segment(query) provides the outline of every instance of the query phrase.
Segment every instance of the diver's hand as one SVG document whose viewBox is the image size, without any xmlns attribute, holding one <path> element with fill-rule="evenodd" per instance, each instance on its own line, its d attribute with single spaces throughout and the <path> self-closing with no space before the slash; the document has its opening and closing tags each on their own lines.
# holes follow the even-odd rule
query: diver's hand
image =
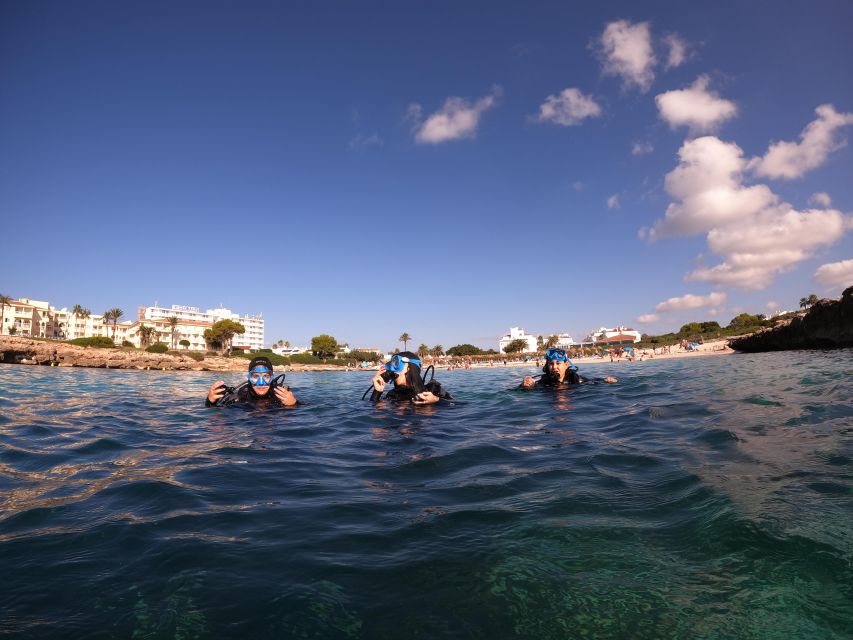
<svg viewBox="0 0 853 640">
<path fill-rule="evenodd" d="M 274 390 L 277 399 L 285 406 L 295 406 L 297 403 L 295 396 L 288 388 L 282 387 L 276 387 Z"/>
<path fill-rule="evenodd" d="M 207 399 L 210 403 L 215 404 L 219 400 L 225 395 L 225 384 L 223 380 L 218 380 L 210 387 Z"/>
<path fill-rule="evenodd" d="M 535 385 L 535 380 L 532 376 L 528 376 L 523 379 L 521 387 L 528 389 L 533 388 Z"/>
<path fill-rule="evenodd" d="M 373 386 L 375 390 L 379 392 L 383 392 L 385 388 L 385 382 L 381 375 L 385 372 L 381 369 L 372 379 Z"/>
<path fill-rule="evenodd" d="M 612 376 L 607 376 L 603 378 L 603 381 L 607 383 L 618 383 L 618 379 Z"/>
<path fill-rule="evenodd" d="M 415 396 L 412 400 L 412 403 L 422 405 L 431 404 L 439 402 L 440 398 L 431 392 L 429 391 L 423 391 Z"/>
</svg>

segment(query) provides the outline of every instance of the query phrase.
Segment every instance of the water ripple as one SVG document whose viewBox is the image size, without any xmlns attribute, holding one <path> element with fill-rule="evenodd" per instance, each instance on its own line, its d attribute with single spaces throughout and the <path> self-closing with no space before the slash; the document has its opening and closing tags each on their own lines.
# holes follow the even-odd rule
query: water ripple
<svg viewBox="0 0 853 640">
<path fill-rule="evenodd" d="M 359 403 L 368 374 L 291 374 L 288 380 L 308 404 L 293 411 L 206 410 L 200 400 L 212 378 L 206 374 L 0 367 L 0 565 L 5 579 L 0 601 L 0 635 L 46 637 L 586 638 L 847 638 L 853 632 L 853 351 L 753 355 L 586 366 L 588 375 L 617 374 L 621 383 L 542 393 L 511 390 L 532 368 L 442 372 L 439 377 L 459 400 L 447 406 L 418 408 Z"/>
</svg>

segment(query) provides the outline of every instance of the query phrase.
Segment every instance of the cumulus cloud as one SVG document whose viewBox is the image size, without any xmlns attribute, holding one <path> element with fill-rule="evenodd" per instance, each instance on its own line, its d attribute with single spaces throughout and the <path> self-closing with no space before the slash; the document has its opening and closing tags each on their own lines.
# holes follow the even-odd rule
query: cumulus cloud
<svg viewBox="0 0 853 640">
<path fill-rule="evenodd" d="M 632 155 L 636 156 L 640 156 L 649 154 L 654 151 L 654 147 L 651 143 L 647 142 L 634 142 L 631 151 Z"/>
<path fill-rule="evenodd" d="M 838 113 L 830 103 L 816 107 L 817 118 L 808 124 L 801 133 L 799 142 L 788 142 L 782 141 L 772 143 L 763 157 L 754 159 L 751 165 L 758 176 L 772 178 L 792 179 L 800 177 L 810 170 L 823 164 L 830 153 L 845 146 L 847 141 L 836 136 L 838 130 L 853 123 L 853 113 Z"/>
<path fill-rule="evenodd" d="M 741 177 L 747 165 L 742 151 L 736 144 L 725 142 L 714 136 L 706 136 L 684 142 L 678 153 L 680 164 L 665 177 L 665 185 L 667 192 L 678 201 L 668 205 L 664 220 L 658 221 L 648 235 L 651 240 L 668 235 L 685 235 L 706 232 L 720 225 L 747 217 L 775 203 L 777 198 L 766 185 L 743 186 Z"/>
<path fill-rule="evenodd" d="M 435 144 L 460 139 L 474 137 L 482 114 L 495 106 L 502 92 L 499 87 L 495 87 L 492 93 L 472 103 L 460 97 L 453 97 L 447 98 L 442 108 L 423 120 L 421 105 L 415 103 L 409 106 L 406 117 L 413 122 L 415 139 L 419 143 L 426 143 Z"/>
<path fill-rule="evenodd" d="M 824 207 L 828 207 L 832 205 L 832 199 L 827 193 L 823 192 L 813 193 L 809 199 L 809 203 L 815 205 Z"/>
<path fill-rule="evenodd" d="M 737 107 L 733 102 L 720 98 L 718 94 L 708 89 L 711 79 L 706 75 L 700 75 L 689 88 L 665 92 L 656 96 L 655 100 L 662 119 L 666 121 L 673 129 L 682 126 L 687 126 L 692 133 L 697 133 L 714 131 L 719 125 L 737 115 Z"/>
<path fill-rule="evenodd" d="M 607 198 L 607 205 L 609 209 L 619 208 L 620 204 L 619 194 L 614 194 Z"/>
<path fill-rule="evenodd" d="M 773 301 L 768 301 L 767 305 L 766 303 L 766 308 L 769 310 L 773 310 L 778 308 L 779 306 L 777 302 Z"/>
<path fill-rule="evenodd" d="M 668 34 L 663 40 L 668 52 L 667 61 L 665 65 L 666 69 L 676 68 L 685 62 L 687 58 L 687 43 L 681 37 L 676 34 Z"/>
<path fill-rule="evenodd" d="M 637 317 L 636 321 L 641 324 L 645 324 L 657 322 L 661 318 L 656 314 L 645 314 Z"/>
<path fill-rule="evenodd" d="M 814 279 L 818 282 L 828 287 L 833 288 L 845 289 L 847 287 L 853 285 L 853 259 L 848 259 L 837 262 L 824 264 L 818 268 L 814 275 Z"/>
<path fill-rule="evenodd" d="M 724 304 L 726 300 L 726 294 L 723 292 L 713 292 L 705 296 L 690 294 L 678 297 L 673 297 L 656 305 L 655 311 L 659 313 L 694 309 L 706 307 L 710 307 Z"/>
<path fill-rule="evenodd" d="M 625 20 L 619 20 L 607 24 L 600 38 L 600 49 L 603 61 L 604 74 L 620 76 L 626 88 L 637 87 L 643 92 L 648 91 L 654 78 L 654 67 L 656 63 L 651 41 L 650 24 L 647 22 L 635 23 Z"/>
<path fill-rule="evenodd" d="M 591 96 L 585 95 L 576 88 L 567 88 L 557 95 L 549 95 L 541 106 L 538 118 L 538 122 L 551 122 L 565 126 L 579 125 L 585 118 L 597 117 L 601 115 L 601 109 Z"/>
<path fill-rule="evenodd" d="M 747 290 L 757 290 L 767 287 L 776 275 L 811 257 L 816 249 L 836 243 L 851 225 L 851 217 L 835 209 L 814 209 L 799 211 L 783 201 L 765 185 L 759 184 L 748 186 L 742 183 L 748 165 L 739 146 L 711 136 L 685 141 L 679 152 L 679 165 L 666 176 L 665 187 L 675 201 L 668 206 L 664 219 L 658 221 L 646 235 L 651 240 L 667 235 L 707 233 L 708 246 L 713 253 L 724 258 L 719 265 L 699 267 L 686 277 L 687 281 L 707 282 L 719 286 L 732 286 Z"/>
</svg>

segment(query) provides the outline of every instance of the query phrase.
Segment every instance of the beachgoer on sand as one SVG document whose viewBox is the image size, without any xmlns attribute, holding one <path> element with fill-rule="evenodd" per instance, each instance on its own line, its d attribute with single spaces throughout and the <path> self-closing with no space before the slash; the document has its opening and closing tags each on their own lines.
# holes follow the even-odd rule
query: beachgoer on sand
<svg viewBox="0 0 853 640">
<path fill-rule="evenodd" d="M 418 405 L 434 404 L 443 399 L 449 400 L 453 398 L 448 392 L 443 390 L 439 382 L 432 377 L 426 382 L 426 374 L 421 373 L 421 361 L 416 354 L 406 351 L 395 355 L 381 367 L 379 372 L 372 379 L 371 400 L 375 402 L 381 399 L 387 383 L 393 382 L 394 387 L 384 396 L 390 400 L 409 402 Z M 427 372 L 431 371 L 434 377 L 434 367 L 429 366 Z"/>
<path fill-rule="evenodd" d="M 273 378 L 273 365 L 267 357 L 255 357 L 250 361 L 248 369 L 247 382 L 235 388 L 229 387 L 221 380 L 216 381 L 210 388 L 205 401 L 205 407 L 218 407 L 236 404 L 257 404 L 276 405 L 291 407 L 298 404 L 296 397 L 284 382 L 284 373 Z"/>
<path fill-rule="evenodd" d="M 609 383 L 615 383 L 619 380 L 611 375 L 603 378 L 586 378 L 577 374 L 577 368 L 571 361 L 563 349 L 547 349 L 545 358 L 546 363 L 543 369 L 543 374 L 537 378 L 530 376 L 524 377 L 520 387 L 526 389 L 549 387 L 564 387 L 577 384 L 602 382 Z"/>
</svg>

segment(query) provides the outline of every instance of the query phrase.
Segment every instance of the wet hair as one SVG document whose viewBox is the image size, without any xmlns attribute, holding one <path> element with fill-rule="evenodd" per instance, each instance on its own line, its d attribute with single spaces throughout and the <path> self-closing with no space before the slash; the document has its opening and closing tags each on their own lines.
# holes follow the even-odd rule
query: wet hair
<svg viewBox="0 0 853 640">
<path fill-rule="evenodd" d="M 269 369 L 272 374 L 273 366 L 270 360 L 267 357 L 259 356 L 252 358 L 249 364 L 248 368 L 249 372 L 257 366 L 263 366 Z"/>
<path fill-rule="evenodd" d="M 420 367 L 413 363 L 407 363 L 409 368 L 405 375 L 407 385 L 415 395 L 425 390 Z M 408 351 L 397 353 L 396 355 L 420 361 L 420 357 L 416 354 Z"/>
</svg>

